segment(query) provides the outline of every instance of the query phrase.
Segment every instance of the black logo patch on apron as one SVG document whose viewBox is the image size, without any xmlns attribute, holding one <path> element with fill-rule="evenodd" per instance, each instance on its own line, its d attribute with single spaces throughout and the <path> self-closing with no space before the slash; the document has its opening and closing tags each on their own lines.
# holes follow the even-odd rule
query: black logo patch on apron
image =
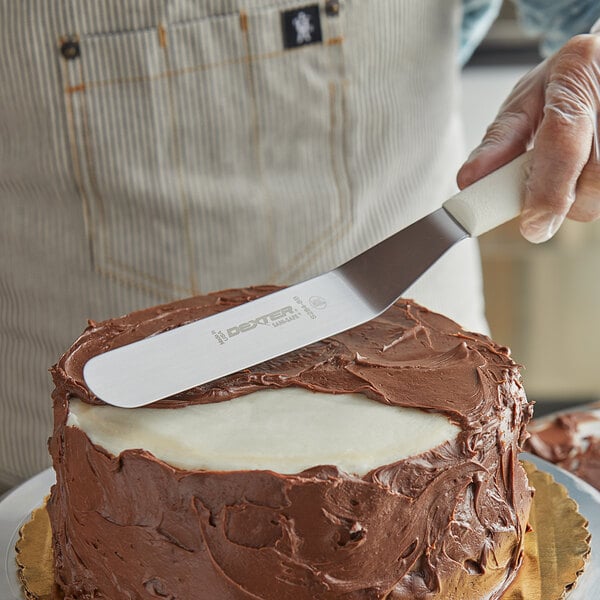
<svg viewBox="0 0 600 600">
<path fill-rule="evenodd" d="M 282 12 L 283 43 L 285 48 L 294 48 L 305 45 L 322 42 L 322 33 L 320 19 L 319 5 L 316 4 Z"/>
</svg>

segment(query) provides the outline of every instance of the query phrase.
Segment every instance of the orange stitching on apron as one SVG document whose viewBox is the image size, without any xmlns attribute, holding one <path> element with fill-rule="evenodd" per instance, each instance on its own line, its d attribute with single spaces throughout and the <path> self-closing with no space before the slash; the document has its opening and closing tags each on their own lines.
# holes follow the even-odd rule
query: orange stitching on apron
<svg viewBox="0 0 600 600">
<path fill-rule="evenodd" d="M 348 80 L 346 78 L 346 66 L 343 54 L 341 54 L 341 82 L 337 84 L 340 90 L 340 98 L 341 120 L 339 129 L 341 134 L 341 150 L 342 164 L 338 165 L 334 152 L 335 144 L 335 111 L 334 98 L 330 95 L 331 124 L 330 143 L 332 169 L 339 200 L 341 214 L 336 224 L 332 225 L 332 234 L 328 241 L 322 238 L 321 242 L 328 242 L 329 247 L 347 234 L 354 219 L 352 201 L 352 191 L 348 165 L 347 142 L 347 124 L 348 118 L 347 95 Z M 310 266 L 315 264 L 318 257 L 313 251 L 312 260 L 307 252 L 303 267 L 302 262 L 287 276 L 296 279 L 302 274 L 302 267 L 305 272 Z M 335 82 L 330 82 L 330 93 L 336 93 L 337 87 Z M 345 194 L 343 190 L 342 181 L 348 186 Z M 342 35 L 336 39 L 341 44 L 344 39 Z"/>
<path fill-rule="evenodd" d="M 336 225 L 332 227 L 332 233 L 329 239 L 323 239 L 322 242 L 328 242 L 330 246 L 339 240 L 348 231 L 353 220 L 353 214 L 350 201 L 351 196 L 349 172 L 347 164 L 346 139 L 347 108 L 346 89 L 348 83 L 345 79 L 341 84 L 340 90 L 341 118 L 341 134 L 342 138 L 341 143 L 342 165 L 340 166 L 335 159 L 334 148 L 333 122 L 332 124 L 331 145 L 330 144 L 331 152 L 332 168 L 338 193 L 341 216 Z M 313 252 L 313 258 L 303 265 L 305 270 L 316 263 L 317 257 Z M 342 190 L 342 179 L 347 182 L 348 188 L 348 192 L 346 195 Z M 292 274 L 296 279 L 299 273 L 298 269 Z M 334 118 L 332 106 L 332 121 Z"/>
<path fill-rule="evenodd" d="M 64 89 L 66 90 L 64 90 L 66 94 L 71 94 L 79 92 L 85 91 L 86 87 L 85 83 L 81 83 L 81 84 L 73 86 L 69 86 Z"/>
<path fill-rule="evenodd" d="M 344 230 L 348 231 L 350 225 L 354 220 L 354 208 L 351 199 L 353 198 L 352 183 L 350 176 L 350 170 L 348 164 L 348 154 L 347 150 L 348 146 L 347 132 L 348 114 L 348 108 L 347 103 L 349 82 L 346 78 L 345 62 L 344 64 L 344 78 L 341 85 L 341 95 L 342 125 L 341 131 L 342 135 L 342 148 L 343 168 L 345 179 L 348 185 L 348 190 L 349 194 L 348 198 L 346 226 Z"/>
<path fill-rule="evenodd" d="M 338 84 L 330 81 L 329 86 L 330 122 L 329 141 L 331 168 L 338 201 L 339 213 L 339 218 L 325 230 L 312 242 L 308 251 L 304 248 L 292 261 L 288 261 L 288 265 L 292 264 L 293 268 L 286 273 L 286 279 L 296 279 L 301 272 L 305 271 L 315 264 L 324 246 L 330 245 L 339 239 L 349 223 L 349 217 L 345 199 L 346 195 L 342 187 L 342 176 L 335 151 L 336 145 L 336 134 L 338 127 L 336 120 L 336 113 Z M 340 104 L 342 108 L 342 131 L 345 131 L 345 112 L 344 89 L 341 88 Z M 287 270 L 284 266 L 275 276 L 280 277 Z"/>
<path fill-rule="evenodd" d="M 332 168 L 339 200 L 341 218 L 332 229 L 332 233 L 329 239 L 324 239 L 330 246 L 342 238 L 343 234 L 347 233 L 350 225 L 353 220 L 350 201 L 351 193 L 349 187 L 349 180 L 347 164 L 346 139 L 347 108 L 346 101 L 346 89 L 347 81 L 341 83 L 340 92 L 341 118 L 341 143 L 342 165 L 339 165 L 335 157 L 334 151 L 333 128 L 331 138 L 331 152 Z M 317 261 L 317 256 L 314 256 L 305 266 L 306 269 L 313 265 Z M 342 179 L 347 182 L 348 187 L 347 194 L 342 190 Z"/>
<path fill-rule="evenodd" d="M 262 192 L 266 201 L 267 209 L 267 228 L 268 232 L 267 247 L 267 255 L 270 262 L 269 270 L 273 271 L 274 265 L 274 223 L 272 207 L 272 198 L 265 181 L 263 164 L 261 152 L 258 103 L 254 80 L 252 65 L 252 59 L 248 28 L 242 30 L 244 47 L 246 54 L 245 60 L 246 72 L 251 99 L 252 115 L 252 140 L 255 156 L 256 165 Z"/>
<path fill-rule="evenodd" d="M 246 12 L 241 10 L 240 15 L 240 27 L 243 32 L 247 32 L 248 30 L 248 16 Z"/>
<path fill-rule="evenodd" d="M 95 269 L 95 262 L 94 243 L 95 235 L 89 202 L 83 181 L 76 140 L 74 114 L 72 96 L 69 94 L 65 94 L 65 105 L 67 121 L 67 131 L 76 187 L 82 201 L 82 210 L 85 229 L 87 233 L 88 243 L 88 247 L 92 268 Z M 68 66 L 64 61 L 60 61 L 64 81 L 70 83 L 69 71 Z"/>
<path fill-rule="evenodd" d="M 199 294 L 199 289 L 197 281 L 197 267 L 193 245 L 191 227 L 190 210 L 189 199 L 186 192 L 184 184 L 184 177 L 182 161 L 181 140 L 178 132 L 175 103 L 175 98 L 172 81 L 168 78 L 168 103 L 170 115 L 171 129 L 173 141 L 173 160 L 176 166 L 177 172 L 177 179 L 179 195 L 182 204 L 184 224 L 184 245 L 187 256 L 189 268 L 189 279 L 192 295 Z M 170 56 L 167 46 L 163 50 L 167 72 L 170 72 Z"/>
<path fill-rule="evenodd" d="M 87 81 L 85 84 L 86 91 L 92 88 L 105 87 L 109 86 L 150 82 L 198 72 L 213 69 L 245 63 L 249 63 L 276 58 L 295 52 L 300 52 L 304 50 L 304 47 L 300 46 L 299 47 L 286 50 L 276 51 L 254 55 L 247 55 L 240 57 L 212 63 L 205 63 L 201 64 L 174 70 L 168 69 L 166 71 L 152 75 L 144 75 L 129 77 L 104 80 Z M 328 40 L 324 43 L 328 46 Z M 75 92 L 84 90 L 72 90 Z M 343 40 L 335 43 L 342 43 Z"/>
<path fill-rule="evenodd" d="M 141 83 L 165 79 L 169 79 L 173 77 L 221 67 L 244 63 L 248 66 L 253 102 L 256 106 L 256 98 L 253 82 L 251 64 L 256 61 L 280 57 L 295 51 L 302 51 L 303 47 L 254 55 L 250 54 L 246 29 L 245 34 L 245 43 L 247 50 L 247 54 L 241 57 L 213 63 L 206 63 L 175 70 L 170 68 L 166 47 L 164 48 L 167 59 L 167 71 L 153 75 L 105 80 L 88 81 L 80 86 L 70 86 L 68 90 L 70 94 L 86 91 L 91 88 L 132 83 Z M 324 41 L 324 45 L 330 46 L 342 44 L 345 39 L 341 36 Z M 194 260 L 194 255 L 191 249 L 191 239 L 188 234 L 188 248 L 190 263 Z M 194 271 L 192 278 L 192 293 L 198 293 Z M 259 142 L 258 122 L 256 119 L 256 145 L 258 158 Z M 273 264 L 273 233 L 270 237 L 270 257 Z M 171 282 L 167 282 L 171 288 L 180 290 L 190 291 Z M 307 261 L 314 252 L 312 251 L 307 255 L 304 249 L 301 254 Z M 272 211 L 268 215 L 270 223 L 270 228 L 273 232 L 273 224 Z M 133 282 L 128 283 L 144 291 L 149 290 Z M 241 28 L 247 27 L 247 21 L 241 17 Z M 339 239 L 341 232 L 328 238 L 331 240 Z M 179 161 L 179 173 L 182 178 L 181 161 Z M 116 280 L 123 281 L 117 275 L 112 274 Z M 114 258 L 110 257 L 113 264 L 119 264 Z M 300 269 L 301 265 L 296 264 L 295 272 Z M 137 270 L 133 267 L 129 267 L 133 273 Z M 189 209 L 189 205 L 185 204 L 186 213 Z M 139 273 L 147 278 L 151 275 Z M 340 176 L 335 175 L 337 182 Z M 310 262 L 314 262 L 317 258 L 313 258 Z M 344 154 L 344 163 L 347 158 Z M 277 269 L 280 274 L 282 269 Z M 348 222 L 345 223 L 347 230 Z M 171 96 L 173 91 L 169 90 Z M 174 102 L 172 112 L 174 113 Z M 345 104 L 345 97 L 342 102 Z M 319 245 L 325 240 L 322 239 Z"/>
<path fill-rule="evenodd" d="M 100 229 L 100 234 L 102 235 L 105 249 L 109 247 L 106 237 L 106 212 L 104 200 L 100 190 L 91 148 L 91 133 L 89 125 L 89 113 L 85 94 L 81 102 L 81 119 L 83 134 L 83 142 L 91 191 L 96 199 L 96 203 L 98 207 L 100 220 L 104 227 Z M 153 281 L 158 284 L 171 290 L 176 287 L 172 282 L 165 280 L 160 281 L 160 279 L 130 266 L 129 270 L 133 273 L 142 278 L 147 283 Z M 105 261 L 112 264 L 116 267 L 126 270 L 125 265 L 119 260 L 105 250 Z M 130 281 L 129 284 L 138 287 L 138 289 L 147 293 L 151 288 L 147 288 L 135 281 Z M 80 62 L 79 64 L 80 80 L 84 80 L 83 68 Z M 106 269 L 95 268 L 96 270 L 106 275 L 111 272 Z M 117 273 L 113 273 L 114 278 L 118 279 Z"/>
<path fill-rule="evenodd" d="M 100 221 L 105 224 L 106 218 L 106 213 L 103 198 L 99 191 L 98 181 L 92 156 L 91 145 L 90 141 L 91 137 L 89 125 L 89 116 L 87 104 L 87 97 L 84 93 L 80 105 L 81 122 L 83 133 L 83 142 L 84 150 L 91 190 L 95 198 L 99 211 Z M 81 61 L 78 61 L 79 78 L 83 82 L 84 76 Z"/>
<path fill-rule="evenodd" d="M 347 96 L 346 64 L 340 49 L 333 56 L 340 60 L 339 64 L 341 80 L 331 81 L 329 85 L 330 123 L 329 141 L 331 169 L 338 198 L 338 203 L 340 214 L 326 230 L 311 243 L 310 248 L 306 247 L 300 251 L 274 274 L 272 281 L 276 282 L 283 276 L 288 281 L 292 281 L 306 275 L 309 268 L 314 265 L 325 248 L 330 247 L 348 231 L 353 220 L 353 212 L 351 200 L 352 196 L 347 159 Z M 339 35 L 324 41 L 325 46 L 339 48 L 344 41 L 344 35 Z M 339 125 L 336 121 L 336 111 L 341 112 Z M 337 99 L 339 89 L 339 107 Z M 341 162 L 338 156 L 341 152 Z M 337 135 L 342 138 L 336 140 Z"/>
<path fill-rule="evenodd" d="M 159 42 L 159 46 L 164 49 L 167 47 L 167 33 L 165 28 L 163 24 L 161 22 L 158 26 L 157 30 Z"/>
<path fill-rule="evenodd" d="M 118 269 L 129 272 L 145 281 L 141 282 L 124 277 L 113 271 L 102 267 L 96 261 L 94 240 L 100 238 L 100 233 L 96 231 L 89 207 L 89 200 L 83 180 L 75 131 L 73 103 L 68 90 L 85 91 L 86 87 L 85 82 L 78 85 L 66 87 L 66 104 L 70 119 L 69 135 L 73 153 L 76 158 L 76 182 L 81 196 L 84 201 L 84 217 L 86 221 L 92 266 L 93 270 L 118 282 L 160 299 L 172 300 L 171 290 L 186 295 L 194 292 L 188 288 L 176 285 L 170 281 L 142 271 L 130 265 L 125 264 L 110 254 L 105 252 L 105 262 L 113 265 Z M 81 102 L 81 126 L 83 133 L 83 144 L 90 186 L 90 190 L 96 199 L 96 203 L 99 209 L 100 217 L 102 221 L 106 220 L 104 201 L 100 192 L 91 147 L 91 132 L 89 126 L 89 114 L 84 96 Z M 63 62 L 64 78 L 68 84 L 69 80 L 68 67 Z M 80 76 L 80 80 L 84 81 L 83 68 L 79 61 L 78 67 Z M 151 287 L 153 283 L 169 290 L 169 292 L 162 292 L 154 287 Z M 106 239 L 103 247 L 107 247 Z"/>
</svg>

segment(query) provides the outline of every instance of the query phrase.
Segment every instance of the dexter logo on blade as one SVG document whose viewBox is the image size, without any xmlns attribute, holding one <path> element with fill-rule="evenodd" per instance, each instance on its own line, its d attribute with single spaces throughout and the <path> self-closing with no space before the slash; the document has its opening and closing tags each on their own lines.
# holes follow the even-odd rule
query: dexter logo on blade
<svg viewBox="0 0 600 600">
<path fill-rule="evenodd" d="M 300 318 L 301 314 L 299 310 L 288 305 L 279 309 L 266 314 L 259 317 L 230 327 L 226 331 L 218 330 L 220 331 L 213 330 L 212 334 L 221 346 L 229 340 L 239 335 L 253 330 L 260 325 L 263 326 L 278 327 Z"/>
</svg>

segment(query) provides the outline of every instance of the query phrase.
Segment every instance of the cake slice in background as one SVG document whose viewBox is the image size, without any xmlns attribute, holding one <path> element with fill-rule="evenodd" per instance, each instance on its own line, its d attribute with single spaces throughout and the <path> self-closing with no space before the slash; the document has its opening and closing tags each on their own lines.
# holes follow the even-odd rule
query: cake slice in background
<svg viewBox="0 0 600 600">
<path fill-rule="evenodd" d="M 518 459 L 531 409 L 522 387 L 519 370 L 504 347 L 410 301 L 401 301 L 371 322 L 286 355 L 143 408 L 118 410 L 103 403 L 86 388 L 81 369 L 90 356 L 243 303 L 275 289 L 263 287 L 214 293 L 148 309 L 101 323 L 92 323 L 54 367 L 54 432 L 49 444 L 57 477 L 48 505 L 52 525 L 56 580 L 68 600 L 117 598 L 205 600 L 311 600 L 498 599 L 520 567 L 532 491 Z"/>
<path fill-rule="evenodd" d="M 600 490 L 600 403 L 595 403 L 575 410 L 565 411 L 559 414 L 535 420 L 528 426 L 532 437 L 527 441 L 525 449 L 571 472 Z"/>
</svg>

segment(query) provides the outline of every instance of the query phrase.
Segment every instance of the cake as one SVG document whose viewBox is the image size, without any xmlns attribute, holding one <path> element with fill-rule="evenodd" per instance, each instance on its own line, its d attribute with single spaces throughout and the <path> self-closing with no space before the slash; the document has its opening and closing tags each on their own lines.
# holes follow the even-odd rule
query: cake
<svg viewBox="0 0 600 600">
<path fill-rule="evenodd" d="M 573 473 L 600 491 L 600 402 L 577 410 L 566 411 L 553 417 L 541 419 L 533 421 L 530 428 L 531 436 L 526 445 L 527 450 Z"/>
<path fill-rule="evenodd" d="M 89 326 L 53 368 L 54 431 L 49 444 L 57 479 L 47 505 L 52 527 L 56 582 L 67 600 L 104 599 L 253 600 L 498 599 L 520 567 L 532 492 L 518 458 L 530 412 L 518 371 L 506 348 L 408 300 L 402 300 L 373 321 L 294 352 L 142 408 L 124 409 L 107 406 L 87 388 L 81 372 L 87 360 L 102 352 L 246 302 L 274 290 L 267 286 L 209 294 L 167 304 Z"/>
</svg>

